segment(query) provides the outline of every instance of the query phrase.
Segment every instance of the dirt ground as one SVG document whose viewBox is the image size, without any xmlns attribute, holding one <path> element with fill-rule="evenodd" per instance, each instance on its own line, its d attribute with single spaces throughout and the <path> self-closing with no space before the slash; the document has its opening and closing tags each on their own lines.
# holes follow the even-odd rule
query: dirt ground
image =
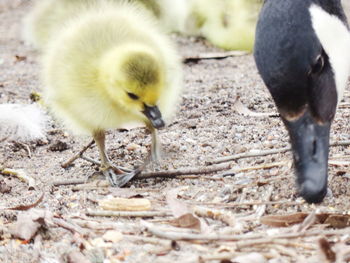
<svg viewBox="0 0 350 263">
<path fill-rule="evenodd" d="M 0 165 L 4 168 L 21 169 L 36 182 L 34 187 L 28 187 L 28 183 L 13 175 L 0 175 L 0 262 L 162 262 L 336 262 L 344 262 L 350 248 L 348 244 L 350 232 L 348 218 L 350 191 L 349 183 L 350 147 L 344 146 L 332 147 L 330 152 L 329 181 L 329 193 L 321 205 L 307 205 L 297 194 L 290 152 L 247 158 L 240 158 L 226 163 L 226 169 L 205 174 L 191 174 L 169 178 L 152 178 L 132 181 L 122 190 L 94 184 L 73 184 L 73 180 L 84 180 L 99 169 L 85 160 L 78 159 L 70 168 L 63 169 L 61 165 L 88 143 L 91 138 L 78 138 L 71 135 L 59 124 L 51 121 L 47 136 L 47 141 L 24 143 L 9 141 L 0 142 Z M 147 167 L 147 171 L 201 170 L 218 167 L 207 163 L 213 159 L 252 151 L 259 152 L 271 149 L 280 149 L 289 145 L 287 133 L 278 116 L 274 105 L 257 72 L 252 55 L 246 55 L 217 59 L 202 60 L 184 64 L 184 90 L 176 118 L 160 132 L 164 157 L 160 163 Z M 33 92 L 40 92 L 38 53 L 21 40 L 21 19 L 28 11 L 31 0 L 0 0 L 0 103 L 32 103 L 29 95 Z M 131 167 L 139 165 L 146 157 L 150 147 L 150 135 L 142 128 L 110 131 L 107 138 L 109 156 L 116 164 Z M 108 197 L 134 197 L 148 199 L 159 216 L 129 217 L 113 217 L 89 216 L 87 210 L 101 210 L 97 202 Z M 41 227 L 34 237 L 24 241 L 9 233 L 23 213 L 28 221 L 33 211 L 21 211 L 32 204 L 38 212 L 51 213 L 51 224 L 41 222 Z M 336 142 L 349 140 L 350 94 L 348 89 L 340 105 L 332 128 L 331 141 Z M 218 51 L 202 40 L 174 36 L 183 57 Z M 281 220 L 289 226 L 277 228 L 266 216 L 296 215 L 303 211 L 312 222 L 300 220 L 293 223 L 290 216 Z M 187 209 L 193 221 L 200 220 L 200 230 L 171 226 L 179 223 L 178 216 Z M 313 211 L 318 214 L 341 215 L 342 225 L 316 221 Z M 85 155 L 98 160 L 98 152 L 95 146 L 87 151 Z M 111 243 L 105 232 L 123 235 L 121 239 Z M 332 226 L 344 228 L 332 234 Z M 237 106 L 240 101 L 247 109 Z M 206 211 L 205 215 L 199 213 L 201 209 Z M 300 231 L 300 223 L 305 228 Z M 58 142 L 62 147 L 57 150 Z"/>
</svg>

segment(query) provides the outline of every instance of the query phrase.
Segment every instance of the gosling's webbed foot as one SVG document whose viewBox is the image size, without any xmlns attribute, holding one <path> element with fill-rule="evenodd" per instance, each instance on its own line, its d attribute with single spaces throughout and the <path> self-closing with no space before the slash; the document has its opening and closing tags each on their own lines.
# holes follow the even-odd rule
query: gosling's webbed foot
<svg viewBox="0 0 350 263">
<path fill-rule="evenodd" d="M 102 171 L 107 180 L 110 182 L 111 186 L 116 187 L 122 187 L 128 183 L 132 178 L 141 172 L 139 169 L 133 170 L 134 171 L 125 172 L 120 169 L 116 167 L 111 167 L 113 166 L 106 168 L 102 168 Z"/>
</svg>

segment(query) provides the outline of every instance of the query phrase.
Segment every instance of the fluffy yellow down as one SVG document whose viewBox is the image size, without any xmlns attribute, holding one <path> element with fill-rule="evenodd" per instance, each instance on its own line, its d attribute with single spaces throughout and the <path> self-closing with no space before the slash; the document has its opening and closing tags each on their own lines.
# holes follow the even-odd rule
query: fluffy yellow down
<svg viewBox="0 0 350 263">
<path fill-rule="evenodd" d="M 144 103 L 150 106 L 157 105 L 165 120 L 169 119 L 178 101 L 182 78 L 180 67 L 180 61 L 167 37 L 160 32 L 157 25 L 148 13 L 133 5 L 124 3 L 113 3 L 109 1 L 98 1 L 87 8 L 81 10 L 79 15 L 64 26 L 50 41 L 44 54 L 42 63 L 43 67 L 42 76 L 44 83 L 44 98 L 56 116 L 62 119 L 64 123 L 76 133 L 92 133 L 96 131 L 124 127 L 128 124 L 136 122 L 147 123 L 148 121 L 141 111 Z M 137 100 L 130 98 L 129 94 L 137 95 Z"/>
<path fill-rule="evenodd" d="M 218 47 L 228 50 L 241 50 L 252 51 L 255 37 L 255 29 L 259 12 L 262 5 L 262 0 L 193 0 L 189 19 L 187 22 L 189 32 L 200 34 Z"/>
<path fill-rule="evenodd" d="M 57 33 L 59 29 L 73 18 L 83 13 L 88 9 L 96 5 L 96 0 L 36 0 L 31 11 L 24 19 L 23 35 L 27 43 L 32 44 L 36 49 L 42 50 L 47 44 L 52 36 L 54 37 Z M 157 0 L 110 0 L 111 2 L 120 3 L 138 3 L 153 13 L 157 18 L 160 14 L 160 7 Z"/>
</svg>

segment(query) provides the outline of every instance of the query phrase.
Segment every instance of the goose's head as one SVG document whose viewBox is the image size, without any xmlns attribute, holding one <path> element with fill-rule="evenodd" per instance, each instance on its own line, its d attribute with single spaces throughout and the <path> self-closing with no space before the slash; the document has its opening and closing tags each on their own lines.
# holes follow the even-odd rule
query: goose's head
<svg viewBox="0 0 350 263">
<path fill-rule="evenodd" d="M 254 55 L 258 69 L 275 102 L 284 123 L 290 135 L 300 195 L 308 202 L 315 203 L 322 201 L 327 191 L 327 177 L 330 127 L 347 81 L 350 67 L 350 37 L 345 16 L 339 0 L 266 0 L 260 14 L 257 29 Z"/>
</svg>

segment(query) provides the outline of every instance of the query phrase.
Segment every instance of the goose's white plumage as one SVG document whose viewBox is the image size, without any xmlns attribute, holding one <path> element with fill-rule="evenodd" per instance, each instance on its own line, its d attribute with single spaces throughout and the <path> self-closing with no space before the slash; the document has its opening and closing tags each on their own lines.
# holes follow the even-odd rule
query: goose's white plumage
<svg viewBox="0 0 350 263">
<path fill-rule="evenodd" d="M 42 74 L 44 85 L 44 98 L 54 114 L 66 124 L 74 133 L 85 133 L 93 135 L 100 149 L 103 168 L 110 168 L 110 163 L 104 149 L 104 131 L 113 128 L 120 128 L 135 122 L 145 123 L 149 127 L 154 126 L 144 114 L 146 107 L 157 107 L 165 120 L 169 120 L 177 105 L 182 81 L 181 64 L 172 44 L 162 32 L 152 16 L 137 6 L 126 3 L 117 3 L 110 1 L 96 1 L 68 23 L 52 37 L 47 47 L 42 60 L 43 69 Z"/>
</svg>

